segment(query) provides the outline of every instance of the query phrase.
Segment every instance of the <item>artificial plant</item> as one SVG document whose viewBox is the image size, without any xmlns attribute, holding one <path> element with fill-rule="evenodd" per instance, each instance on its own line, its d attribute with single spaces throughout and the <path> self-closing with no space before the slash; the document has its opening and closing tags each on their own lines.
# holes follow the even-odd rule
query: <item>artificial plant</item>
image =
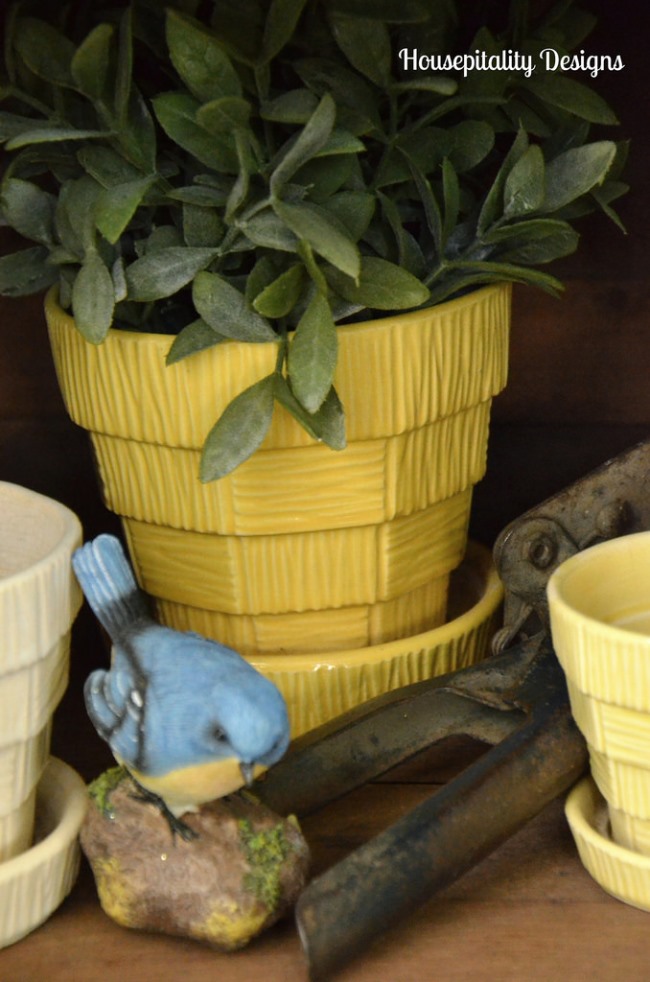
<svg viewBox="0 0 650 982">
<path fill-rule="evenodd" d="M 207 436 L 200 477 L 208 481 L 228 473 L 262 444 L 277 400 L 315 437 L 338 449 L 345 445 L 344 415 L 333 384 L 337 360 L 337 324 L 435 304 L 482 284 L 508 279 L 559 292 L 560 281 L 538 267 L 572 252 L 579 243 L 573 220 L 598 207 L 618 222 L 610 203 L 626 189 L 619 179 L 625 146 L 592 137 L 592 127 L 617 123 L 609 106 L 583 81 L 559 73 L 510 71 L 430 72 L 407 69 L 398 52 L 414 48 L 431 54 L 480 50 L 494 55 L 513 49 L 535 57 L 550 45 L 561 54 L 583 45 L 595 19 L 564 0 L 534 19 L 523 0 L 497 5 L 423 0 L 233 0 L 171 3 L 164 12 L 151 0 L 123 4 L 72 3 L 43 15 L 39 3 L 17 3 L 7 15 L 0 136 L 6 147 L 1 212 L 4 222 L 35 243 L 0 259 L 0 292 L 17 296 L 58 284 L 59 298 L 89 342 L 100 344 L 111 327 L 174 333 L 167 361 L 173 363 L 227 340 L 277 344 L 276 370 L 237 396 Z"/>
</svg>

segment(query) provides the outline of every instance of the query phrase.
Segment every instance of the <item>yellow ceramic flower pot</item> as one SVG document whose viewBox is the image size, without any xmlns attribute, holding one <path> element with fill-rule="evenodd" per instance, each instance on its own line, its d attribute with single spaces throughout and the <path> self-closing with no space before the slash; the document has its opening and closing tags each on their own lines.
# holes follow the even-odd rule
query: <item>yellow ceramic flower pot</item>
<svg viewBox="0 0 650 982">
<path fill-rule="evenodd" d="M 592 777 L 607 803 L 614 840 L 625 848 L 650 855 L 650 533 L 646 532 L 614 539 L 580 553 L 563 563 L 550 579 L 548 591 L 553 641 L 557 654 L 566 674 L 573 715 L 589 746 Z"/>
<path fill-rule="evenodd" d="M 219 482 L 201 484 L 198 478 L 200 448 L 213 423 L 236 394 L 275 369 L 276 345 L 227 342 L 166 368 L 169 337 L 113 330 L 101 346 L 86 343 L 50 294 L 45 308 L 59 381 L 70 416 L 92 434 L 106 505 L 120 515 L 142 586 L 155 598 L 163 621 L 211 635 L 249 655 L 359 648 L 431 629 L 444 622 L 449 574 L 464 556 L 472 486 L 484 474 L 490 402 L 506 382 L 510 287 L 499 284 L 429 310 L 340 328 L 336 386 L 346 410 L 348 449 L 337 453 L 311 439 L 282 407 L 277 408 L 269 436 L 255 456 Z"/>
<path fill-rule="evenodd" d="M 450 577 L 449 617 L 445 623 L 430 630 L 385 643 L 354 649 L 326 652 L 305 650 L 287 655 L 256 655 L 251 657 L 252 663 L 279 687 L 287 703 L 293 738 L 327 722 L 374 697 L 408 684 L 459 670 L 480 661 L 488 652 L 491 639 L 499 625 L 503 588 L 493 564 L 490 550 L 469 541 L 465 559 Z"/>
</svg>

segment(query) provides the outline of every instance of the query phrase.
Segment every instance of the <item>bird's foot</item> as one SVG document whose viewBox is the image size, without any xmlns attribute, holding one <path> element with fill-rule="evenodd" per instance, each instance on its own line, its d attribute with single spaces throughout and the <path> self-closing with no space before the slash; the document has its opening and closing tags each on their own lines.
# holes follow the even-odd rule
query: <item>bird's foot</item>
<svg viewBox="0 0 650 982">
<path fill-rule="evenodd" d="M 199 838 L 199 834 L 193 829 L 179 818 L 171 811 L 162 797 L 147 789 L 134 780 L 139 793 L 130 795 L 133 799 L 155 805 L 161 813 L 169 825 L 173 838 L 177 835 L 181 837 L 184 841 L 189 842 Z"/>
</svg>

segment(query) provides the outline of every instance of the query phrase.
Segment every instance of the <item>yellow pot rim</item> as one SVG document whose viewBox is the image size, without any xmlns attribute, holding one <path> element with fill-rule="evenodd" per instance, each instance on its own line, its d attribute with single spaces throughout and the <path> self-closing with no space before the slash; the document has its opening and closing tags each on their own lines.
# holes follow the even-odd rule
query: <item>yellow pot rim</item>
<svg viewBox="0 0 650 982">
<path fill-rule="evenodd" d="M 455 313 L 483 302 L 486 297 L 512 291 L 512 285 L 506 281 L 481 287 L 461 296 L 430 307 L 421 308 L 405 313 L 396 312 L 365 321 L 337 326 L 337 334 L 340 342 L 349 334 L 369 333 L 384 329 L 394 321 L 407 324 L 418 321 L 422 316 L 433 315 L 444 316 L 447 312 Z M 167 334 L 110 327 L 107 337 L 115 336 L 134 343 L 146 341 L 150 344 L 156 344 L 166 352 L 173 342 L 174 336 Z M 74 325 L 74 318 L 58 304 L 58 287 L 52 286 L 45 296 L 45 310 L 51 309 Z M 238 344 L 243 343 L 233 339 L 227 339 L 222 344 Z M 259 342 L 263 344 L 279 344 L 280 337 L 277 341 Z"/>
<path fill-rule="evenodd" d="M 564 591 L 573 579 L 579 575 L 584 566 L 594 561 L 594 557 L 624 553 L 635 547 L 647 548 L 650 554 L 650 530 L 625 535 L 599 543 L 575 554 L 561 564 L 552 574 L 547 585 L 547 595 L 551 612 L 551 617 L 560 615 L 567 621 L 577 622 L 592 632 L 597 632 L 600 638 L 618 646 L 628 644 L 632 636 L 637 647 L 647 649 L 650 654 L 650 636 L 609 623 L 585 612 L 565 598 Z"/>
<path fill-rule="evenodd" d="M 337 332 L 339 350 L 334 383 L 346 411 L 348 443 L 360 443 L 414 431 L 491 399 L 506 383 L 510 299 L 509 284 L 497 284 L 437 306 L 340 327 Z M 44 305 L 56 370 L 66 407 L 73 420 L 92 433 L 168 447 L 199 450 L 220 414 L 243 390 L 276 370 L 277 344 L 227 341 L 168 367 L 165 357 L 174 339 L 167 335 L 112 328 L 101 345 L 89 344 L 78 331 L 72 317 L 58 306 L 55 293 L 49 293 Z M 261 450 L 310 446 L 315 442 L 284 407 L 278 405 Z"/>
<path fill-rule="evenodd" d="M 294 672 L 327 670 L 353 667 L 390 660 L 416 650 L 432 649 L 453 642 L 481 626 L 496 610 L 503 598 L 503 587 L 493 564 L 490 550 L 474 542 L 469 541 L 465 561 L 468 567 L 482 579 L 481 596 L 463 613 L 442 625 L 417 635 L 366 647 L 330 652 L 301 653 L 282 655 L 253 655 L 249 660 L 262 672 Z"/>
<path fill-rule="evenodd" d="M 49 575 L 51 570 L 59 561 L 61 556 L 72 552 L 81 539 L 81 524 L 77 516 L 68 508 L 54 499 L 11 482 L 0 481 L 0 505 L 4 494 L 11 495 L 19 501 L 24 511 L 24 520 L 28 523 L 34 510 L 46 510 L 53 519 L 57 518 L 61 524 L 61 533 L 59 538 L 35 561 L 17 571 L 0 577 L 0 595 L 22 588 L 30 581 L 35 580 L 42 575 Z M 0 519 L 0 532 L 3 524 Z"/>
</svg>

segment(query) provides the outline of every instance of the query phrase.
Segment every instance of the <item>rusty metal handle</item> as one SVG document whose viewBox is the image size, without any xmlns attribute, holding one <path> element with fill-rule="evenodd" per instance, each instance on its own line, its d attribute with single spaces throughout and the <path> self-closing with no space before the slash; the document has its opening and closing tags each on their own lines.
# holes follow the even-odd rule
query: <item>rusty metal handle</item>
<svg viewBox="0 0 650 982">
<path fill-rule="evenodd" d="M 312 882 L 303 893 L 297 905 L 296 919 L 312 980 L 327 979 L 351 959 L 365 950 L 370 942 L 481 860 L 577 780 L 587 765 L 586 747 L 572 719 L 566 699 L 543 701 L 526 724 L 480 758 L 456 778 L 394 825 Z"/>
</svg>

